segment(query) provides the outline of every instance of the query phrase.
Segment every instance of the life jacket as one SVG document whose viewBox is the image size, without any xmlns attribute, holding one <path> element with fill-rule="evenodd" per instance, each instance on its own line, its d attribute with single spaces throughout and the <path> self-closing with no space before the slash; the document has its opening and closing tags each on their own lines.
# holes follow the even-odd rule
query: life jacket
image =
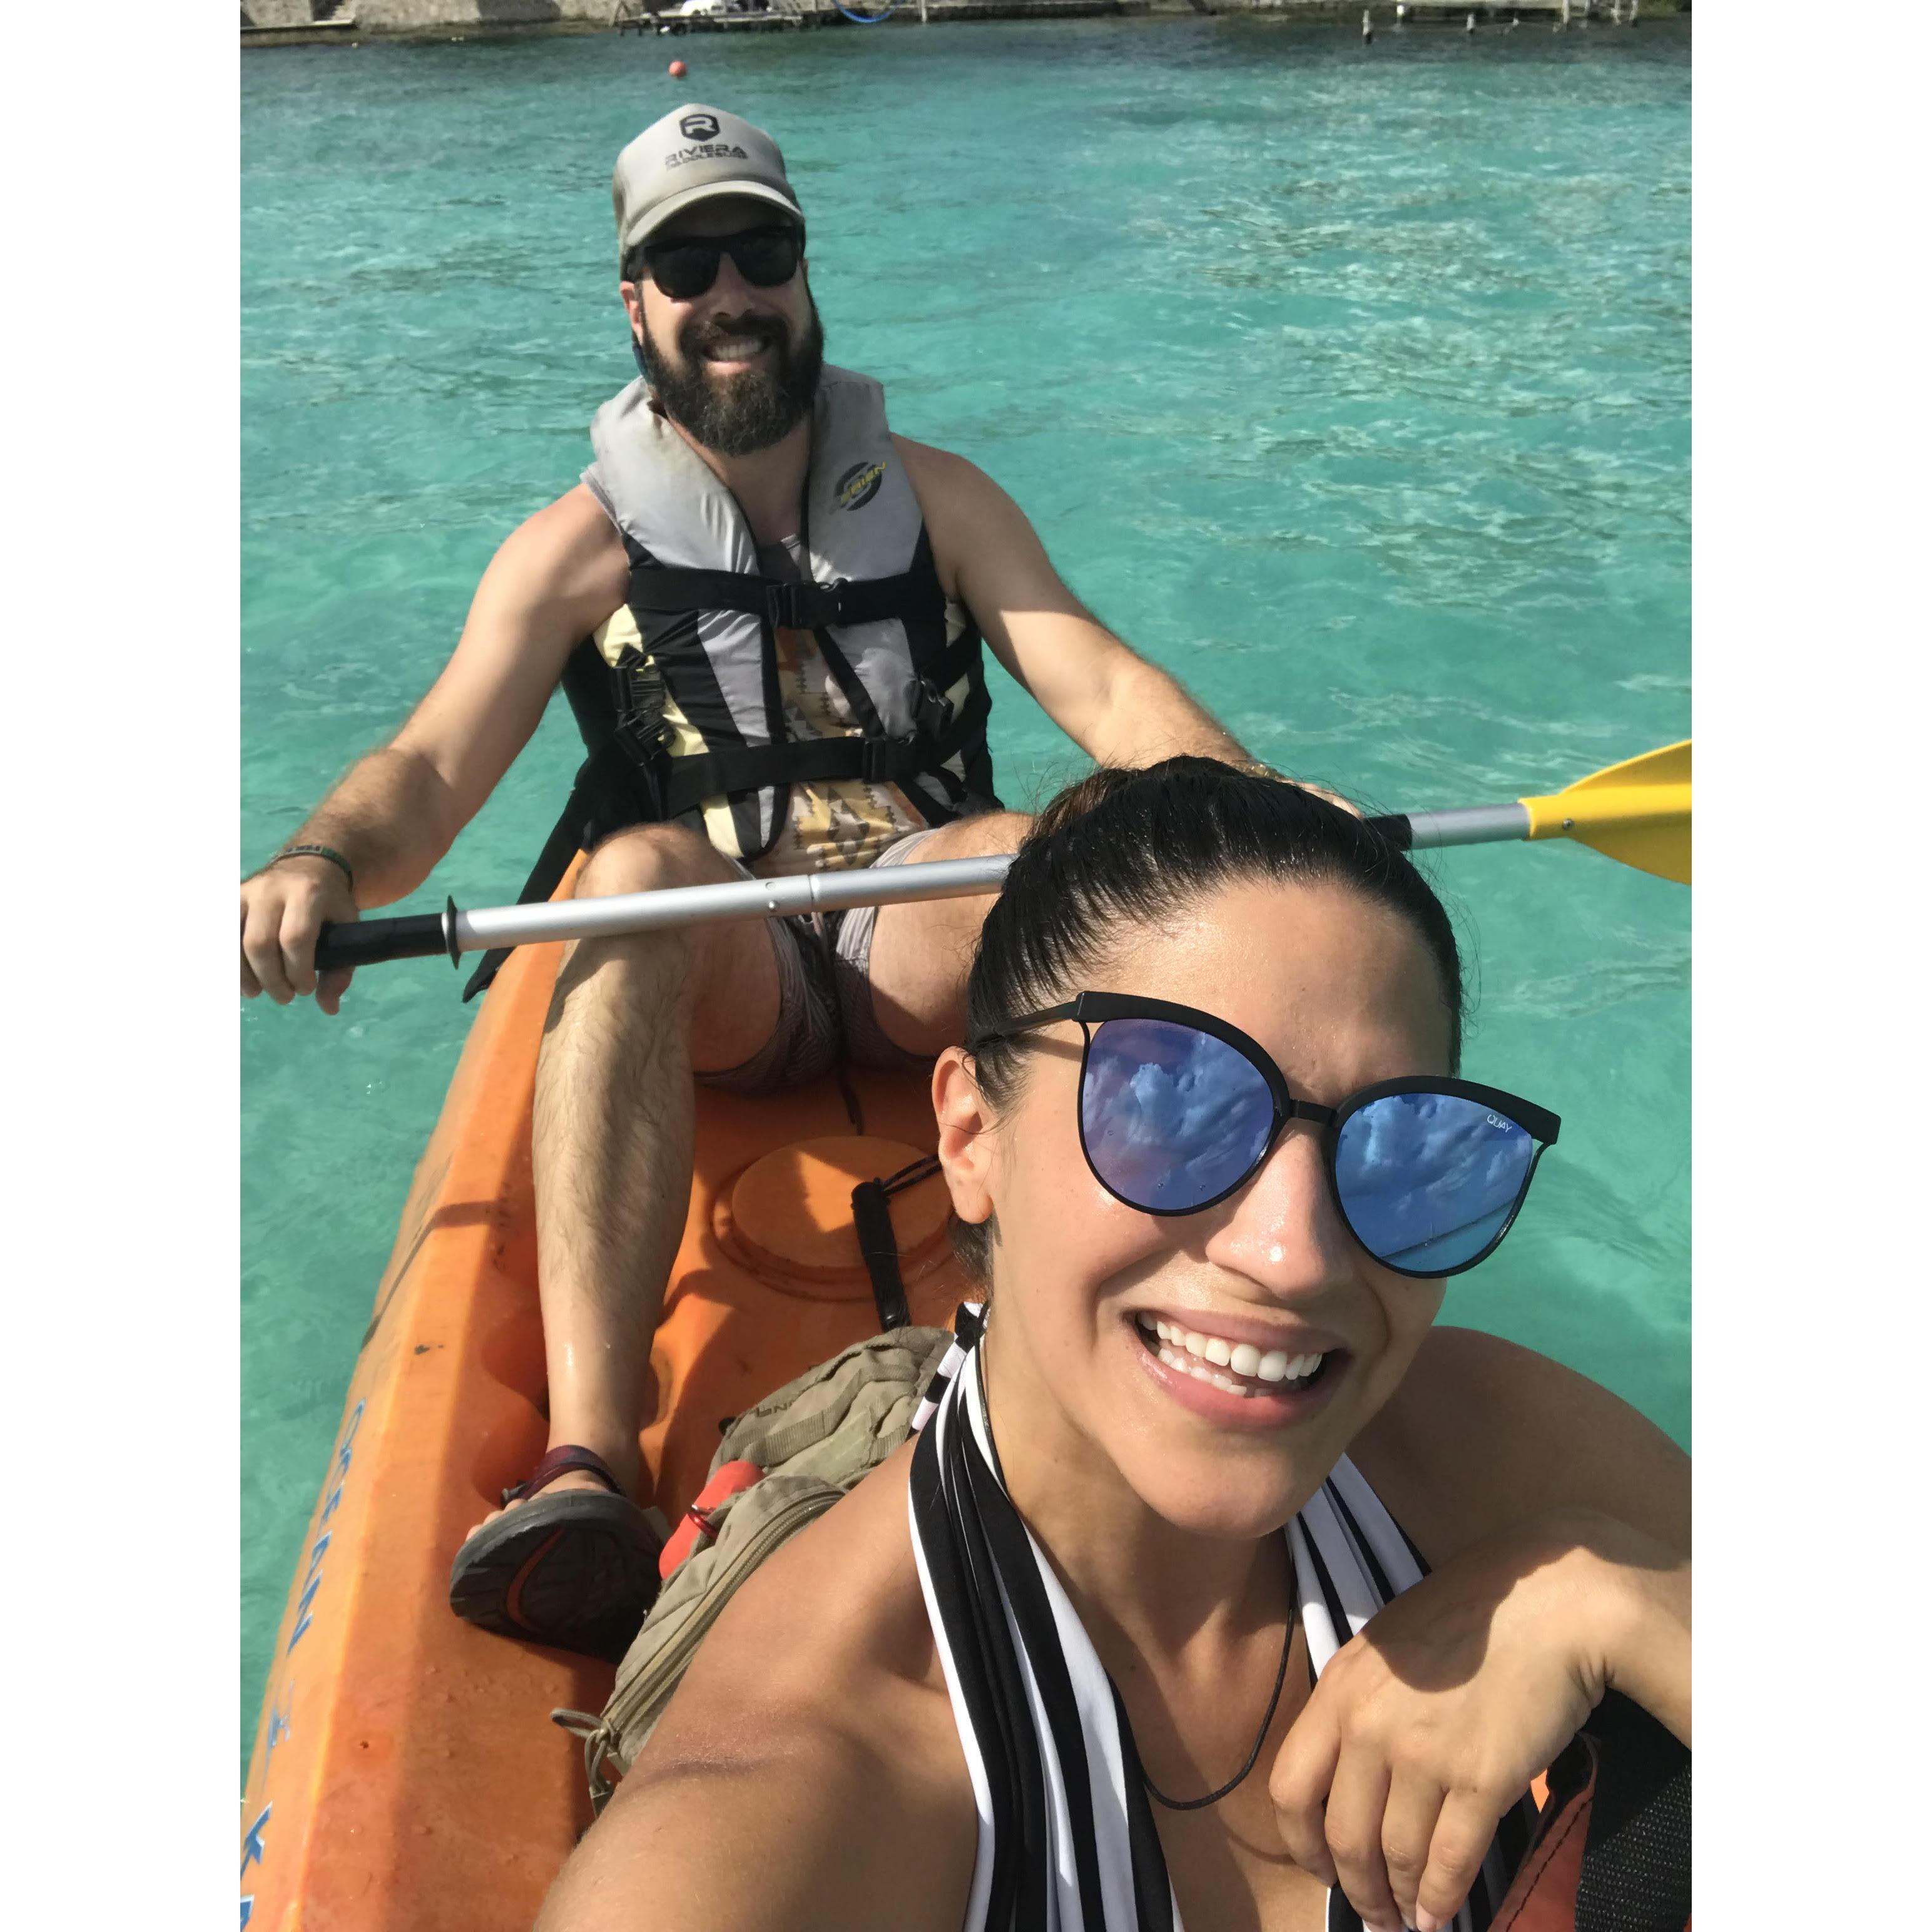
<svg viewBox="0 0 1932 1932">
<path fill-rule="evenodd" d="M 948 610 L 918 502 L 890 438 L 880 386 L 868 377 L 826 366 L 817 394 L 801 527 L 800 582 L 765 575 L 750 527 L 732 494 L 652 405 L 647 385 L 639 379 L 599 409 L 590 428 L 596 459 L 584 478 L 614 518 L 631 566 L 626 604 L 572 652 L 562 682 L 590 755 L 520 895 L 524 904 L 550 898 L 574 856 L 620 829 L 646 821 L 686 823 L 730 856 L 751 862 L 770 849 L 786 826 L 790 787 L 855 779 L 898 785 L 931 825 L 998 806 L 985 725 L 990 704 L 974 623 L 949 639 Z M 848 735 L 788 740 L 778 682 L 778 632 L 808 631 L 860 728 Z M 488 985 L 507 953 L 488 952 L 464 992 L 467 1000 Z"/>
</svg>

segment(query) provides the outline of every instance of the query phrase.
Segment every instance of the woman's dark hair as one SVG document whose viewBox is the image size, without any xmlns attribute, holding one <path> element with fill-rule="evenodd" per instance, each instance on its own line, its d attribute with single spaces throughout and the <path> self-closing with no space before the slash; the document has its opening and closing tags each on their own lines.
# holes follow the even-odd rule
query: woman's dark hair
<svg viewBox="0 0 1932 1932">
<path fill-rule="evenodd" d="M 1109 954 L 1124 928 L 1155 929 L 1208 892 L 1243 880 L 1261 878 L 1341 884 L 1407 920 L 1436 963 L 1450 1028 L 1450 1070 L 1460 1064 L 1464 996 L 1460 956 L 1448 917 L 1434 892 L 1403 853 L 1364 820 L 1288 781 L 1246 772 L 1214 759 L 1186 756 L 1141 770 L 1102 768 L 1060 793 L 1040 815 L 1021 848 L 982 930 L 967 989 L 966 1038 L 973 1041 L 992 1025 L 1059 1002 L 1082 987 L 1089 969 Z M 997 1108 L 1010 1100 L 1018 1085 L 1024 1045 L 1012 1040 L 986 1040 L 974 1052 L 975 1082 Z M 956 1246 L 968 1268 L 982 1281 L 988 1276 L 990 1238 L 987 1226 L 956 1225 Z"/>
</svg>

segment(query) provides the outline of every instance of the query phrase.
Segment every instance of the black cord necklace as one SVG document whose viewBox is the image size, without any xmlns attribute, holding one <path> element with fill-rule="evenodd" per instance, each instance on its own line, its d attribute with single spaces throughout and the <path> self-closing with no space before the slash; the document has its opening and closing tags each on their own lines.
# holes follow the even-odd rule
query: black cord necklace
<svg viewBox="0 0 1932 1932">
<path fill-rule="evenodd" d="M 1276 1677 L 1260 1730 L 1246 1760 L 1238 1772 L 1226 1784 L 1201 1797 L 1184 1801 L 1170 1798 L 1159 1790 L 1142 1767 L 1142 1781 L 1149 1795 L 1164 1807 L 1179 1812 L 1203 1809 L 1219 1802 L 1238 1788 L 1253 1769 L 1273 1722 L 1285 1681 L 1297 1621 L 1292 1609 L 1286 1624 L 1284 1642 Z"/>
<path fill-rule="evenodd" d="M 1283 1646 L 1274 1684 L 1261 1728 L 1245 1762 L 1233 1778 L 1222 1786 L 1195 1799 L 1176 1800 L 1162 1792 L 1142 1768 L 1142 1784 L 1150 1796 L 1166 1808 L 1178 1811 L 1198 1810 L 1215 1804 L 1237 1789 L 1253 1769 L 1273 1722 L 1286 1678 L 1297 1621 L 1292 1565 L 1291 1558 L 1288 1614 L 1286 1622 Z M 1003 1490 L 1007 1487 L 991 1428 L 989 1382 L 985 1341 L 992 1312 L 989 1298 L 982 1316 L 982 1326 L 978 1346 L 982 1400 L 986 1404 L 988 1442 L 992 1450 L 994 1474 Z"/>
</svg>

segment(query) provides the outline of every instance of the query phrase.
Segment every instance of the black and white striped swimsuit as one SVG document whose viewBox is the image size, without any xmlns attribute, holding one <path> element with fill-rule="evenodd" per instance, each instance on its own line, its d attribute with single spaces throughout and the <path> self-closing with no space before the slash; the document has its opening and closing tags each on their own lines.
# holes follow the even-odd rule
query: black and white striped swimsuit
<svg viewBox="0 0 1932 1932">
<path fill-rule="evenodd" d="M 915 1560 L 975 1794 L 979 1838 L 963 1932 L 1180 1932 L 1181 1924 L 1125 1709 L 1063 1588 L 1004 1492 L 992 1443 L 976 1347 L 976 1324 L 961 1321 L 970 1337 L 950 1350 L 918 1412 L 909 1501 Z M 1364 1479 L 1345 1457 L 1286 1531 L 1312 1676 L 1385 1604 L 1426 1574 L 1422 1559 Z M 1536 1813 L 1528 1797 L 1504 1820 L 1454 1932 L 1485 1932 L 1527 1845 Z M 1328 1932 L 1361 1932 L 1362 1922 L 1338 1888 L 1329 1892 Z"/>
</svg>

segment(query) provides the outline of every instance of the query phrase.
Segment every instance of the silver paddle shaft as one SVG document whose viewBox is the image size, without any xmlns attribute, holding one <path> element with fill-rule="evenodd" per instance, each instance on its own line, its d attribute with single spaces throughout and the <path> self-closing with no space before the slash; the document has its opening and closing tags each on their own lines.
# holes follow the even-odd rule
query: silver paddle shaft
<svg viewBox="0 0 1932 1932">
<path fill-rule="evenodd" d="M 1526 806 L 1520 802 L 1406 814 L 1411 849 L 1421 849 L 1527 839 L 1531 831 L 1531 817 Z"/>
<path fill-rule="evenodd" d="M 582 899 L 454 912 L 454 950 L 466 952 L 544 941 L 609 936 L 705 922 L 750 920 L 998 892 L 1012 860 L 1010 854 L 658 890 Z"/>
<path fill-rule="evenodd" d="M 762 919 L 998 892 L 1012 862 L 1010 854 L 906 864 L 463 911 L 449 902 L 444 912 L 326 926 L 320 937 L 316 963 L 324 970 L 443 952 L 454 962 L 462 953 L 540 943 L 610 936 L 708 922 Z M 1389 816 L 1370 821 L 1395 842 L 1416 849 L 1525 839 L 1532 829 L 1528 808 L 1518 803 Z"/>
<path fill-rule="evenodd" d="M 455 951 L 470 952 L 548 940 L 602 937 L 690 924 L 790 916 L 998 892 L 1012 862 L 1010 854 L 678 888 L 538 904 L 500 907 L 454 914 Z M 1420 849 L 1525 839 L 1531 830 L 1528 811 L 1521 803 L 1406 814 L 1411 848 Z"/>
</svg>

